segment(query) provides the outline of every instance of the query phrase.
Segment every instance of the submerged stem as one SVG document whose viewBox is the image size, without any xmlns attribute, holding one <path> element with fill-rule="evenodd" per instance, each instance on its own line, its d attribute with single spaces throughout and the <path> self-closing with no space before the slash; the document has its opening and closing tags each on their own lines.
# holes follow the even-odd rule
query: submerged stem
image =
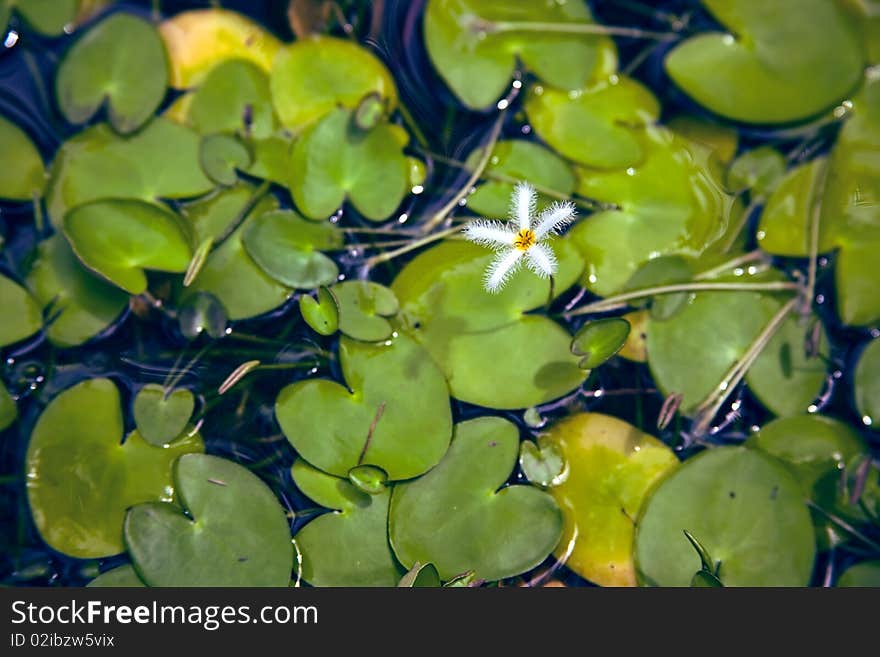
<svg viewBox="0 0 880 657">
<path fill-rule="evenodd" d="M 818 267 L 818 255 L 821 214 L 828 169 L 827 159 L 820 161 L 813 183 L 814 195 L 812 199 L 812 207 L 810 223 L 810 234 L 808 270 L 806 288 L 801 310 L 802 314 L 809 314 L 815 292 Z"/>
<path fill-rule="evenodd" d="M 442 239 L 458 232 L 461 230 L 460 226 L 456 225 L 439 232 L 428 235 L 422 238 L 408 243 L 400 248 L 378 254 L 366 260 L 365 267 L 369 269 L 377 265 L 391 260 L 435 241 Z"/>
</svg>

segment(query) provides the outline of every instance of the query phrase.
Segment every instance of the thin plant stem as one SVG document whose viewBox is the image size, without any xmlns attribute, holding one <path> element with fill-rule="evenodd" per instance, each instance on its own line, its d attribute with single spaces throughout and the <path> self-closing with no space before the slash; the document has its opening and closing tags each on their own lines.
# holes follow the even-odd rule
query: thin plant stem
<svg viewBox="0 0 880 657">
<path fill-rule="evenodd" d="M 743 355 L 730 369 L 719 384 L 706 399 L 697 406 L 695 413 L 697 419 L 691 432 L 697 436 L 703 435 L 725 401 L 770 341 L 798 303 L 798 297 L 791 299 L 779 309 L 755 339 Z"/>
<path fill-rule="evenodd" d="M 763 260 L 765 257 L 764 253 L 757 249 L 732 259 L 708 270 L 699 273 L 694 276 L 694 280 L 698 281 L 710 279 L 731 269 L 754 262 Z"/>
<path fill-rule="evenodd" d="M 271 181 L 265 180 L 254 191 L 249 199 L 239 212 L 234 221 L 229 225 L 221 236 L 214 242 L 213 249 L 217 248 L 232 234 L 236 231 L 256 205 L 268 192 L 271 186 Z"/>
<path fill-rule="evenodd" d="M 811 508 L 842 529 L 847 533 L 859 540 L 877 553 L 880 553 L 880 544 L 870 538 L 853 526 L 838 516 L 827 511 L 810 500 L 807 500 L 807 505 Z"/>
<path fill-rule="evenodd" d="M 344 232 L 351 234 L 386 235 L 396 236 L 405 235 L 415 236 L 417 233 L 411 230 L 406 229 L 384 228 L 375 228 L 348 227 L 340 229 Z"/>
<path fill-rule="evenodd" d="M 431 234 L 417 240 L 408 243 L 400 248 L 378 254 L 366 260 L 365 265 L 367 270 L 379 264 L 386 262 L 431 243 L 455 234 L 461 230 L 460 226 L 456 225 L 436 233 Z"/>
<path fill-rule="evenodd" d="M 758 196 L 752 199 L 742 214 L 735 229 L 730 234 L 722 248 L 722 253 L 728 253 L 735 243 L 740 234 L 748 222 L 749 218 L 754 211 L 756 207 L 763 203 L 765 199 L 763 196 Z"/>
<path fill-rule="evenodd" d="M 795 282 L 781 281 L 750 283 L 742 282 L 702 282 L 698 281 L 652 287 L 619 294 L 583 306 L 562 315 L 566 319 L 573 317 L 592 313 L 603 312 L 618 308 L 622 302 L 641 299 L 657 295 L 684 292 L 719 291 L 801 291 L 801 286 Z"/>
<path fill-rule="evenodd" d="M 416 139 L 419 144 L 422 148 L 429 148 L 429 142 L 413 117 L 403 103 L 400 103 L 397 108 L 402 118 L 404 123 Z"/>
<path fill-rule="evenodd" d="M 38 234 L 42 234 L 45 228 L 44 215 L 42 205 L 42 197 L 40 192 L 35 190 L 33 193 L 33 199 L 32 206 L 33 210 L 35 227 Z"/>
<path fill-rule="evenodd" d="M 806 289 L 801 310 L 802 314 L 806 314 L 810 312 L 815 292 L 818 266 L 819 232 L 820 233 L 821 214 L 828 168 L 827 160 L 821 160 L 813 182 L 814 196 L 812 200 L 813 205 L 811 210 L 809 256 Z"/>
<path fill-rule="evenodd" d="M 489 161 L 500 134 L 507 109 L 500 111 L 493 125 L 488 139 L 485 144 L 479 161 L 464 186 L 432 217 L 422 226 L 422 233 L 428 233 L 443 222 L 447 217 L 458 205 L 461 200 L 466 197 L 473 185 L 479 180 Z"/>
<path fill-rule="evenodd" d="M 495 33 L 512 32 L 527 32 L 619 36 L 640 39 L 650 39 L 662 41 L 676 40 L 681 36 L 675 32 L 659 32 L 628 27 L 610 26 L 594 23 L 570 23 L 507 21 L 490 21 L 478 18 L 473 21 L 471 28 L 475 32 Z"/>
<path fill-rule="evenodd" d="M 213 345 L 213 342 L 207 342 L 192 358 L 185 367 L 180 370 L 165 386 L 165 398 L 169 395 L 184 376 Z"/>
</svg>

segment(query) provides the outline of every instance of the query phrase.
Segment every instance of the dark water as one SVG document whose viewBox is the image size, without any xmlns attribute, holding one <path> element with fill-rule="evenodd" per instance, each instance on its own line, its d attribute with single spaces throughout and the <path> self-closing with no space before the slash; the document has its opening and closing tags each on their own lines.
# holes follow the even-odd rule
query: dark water
<svg viewBox="0 0 880 657">
<path fill-rule="evenodd" d="M 333 361 L 320 356 L 320 350 L 335 351 L 335 342 L 303 329 L 294 300 L 267 316 L 235 324 L 233 333 L 217 341 L 203 337 L 191 344 L 183 337 L 173 316 L 141 306 L 125 313 L 107 333 L 80 348 L 59 351 L 39 337 L 3 351 L 0 374 L 18 400 L 21 420 L 0 435 L 0 584 L 80 585 L 95 576 L 99 564 L 57 555 L 43 544 L 30 519 L 23 479 L 23 463 L 29 432 L 46 403 L 59 391 L 86 377 L 108 376 L 118 383 L 128 406 L 134 389 L 147 382 L 162 383 L 170 373 L 194 361 L 179 383 L 196 392 L 207 451 L 244 463 L 270 484 L 290 513 L 294 530 L 314 515 L 313 504 L 296 490 L 288 474 L 295 455 L 273 418 L 273 403 L 278 391 L 287 383 L 310 374 L 342 378 Z M 340 3 L 354 34 L 384 60 L 397 79 L 401 100 L 420 127 L 431 151 L 461 160 L 484 139 L 493 116 L 463 110 L 435 74 L 424 50 L 421 32 L 422 0 L 388 0 L 374 4 L 383 7 L 381 20 L 373 20 L 368 1 Z M 46 39 L 22 31 L 18 42 L 0 52 L 0 113 L 24 128 L 49 162 L 60 143 L 79 130 L 64 124 L 52 102 L 53 69 L 72 38 Z M 541 408 L 545 420 L 582 408 L 620 416 L 656 435 L 655 422 L 662 403 L 645 366 L 616 358 L 592 374 L 582 390 L 594 392 Z M 861 426 L 852 404 L 851 368 L 869 333 L 841 327 L 829 302 L 819 307 L 833 346 L 828 389 L 821 402 L 825 412 Z M 633 74 L 658 94 L 666 117 L 680 112 L 703 113 L 669 84 L 661 67 L 666 45 L 644 53 L 645 43 L 619 39 L 622 69 L 639 57 Z M 15 278 L 23 271 L 38 239 L 30 206 L 0 205 L 0 228 L 7 244 L 0 257 L 0 272 Z M 406 200 L 395 217 L 403 213 L 415 219 L 442 205 L 465 183 L 466 172 L 429 161 L 426 194 Z M 283 0 L 228 1 L 222 5 L 254 17 L 286 41 L 292 38 Z M 821 133 L 808 143 L 768 130 L 745 128 L 740 132 L 743 148 L 771 142 L 786 152 L 798 146 L 810 154 L 826 151 L 834 136 L 834 127 Z M 290 362 L 304 352 L 314 352 L 304 367 L 249 377 L 221 399 L 216 388 L 239 363 L 256 358 L 266 363 Z M 741 408 L 711 440 L 736 443 L 768 417 L 747 392 L 739 392 L 728 401 L 741 400 Z M 634 12 L 626 2 L 592 2 L 595 15 L 604 23 L 663 27 L 651 16 Z M 665 11 L 691 14 L 691 26 L 708 28 L 713 20 L 692 1 L 680 0 L 663 4 Z M 502 137 L 521 137 L 529 133 L 514 105 Z M 166 15 L 206 6 L 205 2 L 169 0 L 161 4 Z M 682 450 L 681 424 L 673 424 L 660 435 L 670 445 Z M 345 253 L 339 260 L 342 273 L 356 277 L 360 258 Z M 821 270 L 818 289 L 825 299 L 834 299 L 827 266 Z M 374 280 L 389 283 L 403 261 L 372 272 Z M 476 415 L 480 409 L 453 401 L 456 420 Z M 150 2 L 125 2 L 114 7 L 149 15 Z M 586 584 L 563 568 L 557 573 L 567 584 Z M 878 454 L 878 435 L 865 429 L 865 437 Z M 819 559 L 815 581 L 824 579 L 827 559 Z M 100 562 L 101 570 L 126 559 L 117 556 Z M 346 209 L 346 224 L 357 225 L 360 218 Z M 528 431 L 520 413 L 505 415 Z M 847 563 L 848 555 L 837 554 L 833 564 Z M 289 205 L 289 198 L 279 194 L 281 205 Z M 784 268 L 803 263 L 779 261 Z M 561 308 L 571 295 L 556 302 Z"/>
</svg>

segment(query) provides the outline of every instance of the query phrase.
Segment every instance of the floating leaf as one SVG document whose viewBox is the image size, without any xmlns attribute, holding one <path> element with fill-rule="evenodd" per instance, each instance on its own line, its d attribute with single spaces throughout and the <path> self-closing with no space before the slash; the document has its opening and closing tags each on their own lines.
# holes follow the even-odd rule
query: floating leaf
<svg viewBox="0 0 880 657">
<path fill-rule="evenodd" d="M 607 79 L 576 91 L 566 91 L 538 85 L 532 87 L 525 104 L 528 120 L 540 137 L 562 155 L 585 166 L 614 169 L 638 165 L 644 158 L 645 150 L 638 136 L 639 129 L 656 121 L 660 112 L 659 104 L 651 91 L 635 80 L 612 72 Z"/>
<path fill-rule="evenodd" d="M 195 405 L 193 393 L 189 389 L 179 388 L 171 391 L 158 384 L 147 384 L 139 390 L 134 400 L 133 411 L 136 426 L 142 437 L 152 445 L 163 446 L 172 442 L 182 434 L 192 415 Z"/>
<path fill-rule="evenodd" d="M 410 570 L 400 580 L 397 586 L 400 588 L 434 588 L 441 586 L 439 574 L 433 564 L 423 564 L 416 562 Z"/>
<path fill-rule="evenodd" d="M 76 124 L 86 123 L 106 102 L 108 120 L 118 132 L 125 134 L 135 131 L 151 118 L 164 97 L 168 81 L 166 56 L 160 37 L 151 23 L 138 17 L 122 12 L 112 15 L 91 29 L 71 47 L 64 57 L 58 69 L 55 86 L 59 107 L 67 120 Z"/>
<path fill-rule="evenodd" d="M 812 574 L 815 549 L 812 524 L 799 484 L 779 462 L 754 450 L 740 447 L 718 447 L 694 456 L 661 482 L 645 502 L 636 526 L 635 545 L 636 572 L 641 583 L 654 586 L 687 586 L 700 568 L 700 558 L 682 532 L 685 528 L 698 538 L 719 565 L 718 576 L 726 586 L 806 586 Z"/>
<path fill-rule="evenodd" d="M 293 556 L 289 527 L 285 513 L 271 489 L 247 468 L 219 457 L 200 454 L 189 454 L 179 457 L 173 466 L 174 483 L 184 510 L 174 504 L 155 502 L 139 504 L 128 511 L 125 518 L 125 541 L 138 575 L 150 586 L 251 586 L 289 586 Z"/>
<path fill-rule="evenodd" d="M 367 342 L 377 342 L 391 337 L 393 329 L 389 319 L 395 316 L 399 309 L 399 303 L 393 291 L 376 283 L 364 281 L 348 281 L 334 286 L 333 291 L 338 308 L 339 330 L 350 337 Z"/>
<path fill-rule="evenodd" d="M 630 325 L 625 319 L 617 318 L 607 318 L 589 321 L 581 327 L 575 335 L 571 344 L 572 353 L 582 357 L 578 366 L 583 369 L 592 369 L 604 363 L 616 354 L 624 345 L 630 330 Z"/>
<path fill-rule="evenodd" d="M 307 221 L 291 209 L 265 213 L 251 220 L 244 228 L 242 240 L 248 253 L 264 272 L 276 280 L 292 288 L 310 289 L 335 282 L 338 275 L 338 268 L 333 260 L 320 251 L 340 248 L 344 240 L 341 232 L 336 226 L 328 222 L 318 223 Z"/>
<path fill-rule="evenodd" d="M 727 172 L 726 184 L 729 189 L 735 192 L 749 190 L 753 197 L 762 197 L 772 192 L 784 175 L 786 170 L 786 161 L 780 152 L 771 146 L 760 146 L 739 155 L 731 164 Z"/>
<path fill-rule="evenodd" d="M 281 45 L 280 41 L 261 26 L 242 15 L 228 10 L 213 8 L 182 12 L 162 22 L 158 28 L 167 50 L 170 67 L 170 84 L 177 89 L 186 89 L 199 85 L 216 66 L 227 60 L 240 59 L 250 61 L 268 74 Z"/>
<path fill-rule="evenodd" d="M 320 287 L 317 291 L 317 299 L 305 294 L 299 297 L 299 308 L 305 322 L 314 330 L 321 335 L 331 335 L 339 329 L 339 312 L 338 303 L 332 291 L 325 287 Z"/>
<path fill-rule="evenodd" d="M 123 588 L 146 587 L 131 564 L 125 564 L 100 574 L 85 586 L 92 588 Z"/>
<path fill-rule="evenodd" d="M 646 311 L 633 311 L 622 316 L 622 318 L 629 322 L 631 328 L 624 345 L 618 353 L 619 356 L 628 360 L 642 363 L 647 362 L 647 327 L 650 314 Z"/>
<path fill-rule="evenodd" d="M 128 307 L 129 295 L 95 274 L 81 264 L 62 235 L 56 234 L 40 243 L 26 282 L 35 299 L 42 304 L 51 320 L 45 329 L 48 340 L 59 347 L 77 346 L 98 335 L 114 322 Z"/>
<path fill-rule="evenodd" d="M 854 382 L 855 386 L 855 399 L 857 409 L 862 418 L 862 422 L 869 426 L 873 425 L 874 421 L 880 419 L 880 340 L 872 340 L 863 351 L 856 366 Z"/>
<path fill-rule="evenodd" d="M 110 198 L 133 198 L 149 201 L 161 199 L 178 199 L 197 196 L 211 190 L 215 186 L 204 174 L 199 164 L 199 135 L 192 130 L 162 118 L 156 118 L 137 133 L 127 138 L 116 136 L 105 124 L 90 127 L 64 143 L 56 154 L 47 195 L 47 206 L 51 220 L 56 227 L 61 227 L 64 216 L 69 209 L 94 200 Z"/>
<path fill-rule="evenodd" d="M 252 155 L 245 144 L 240 140 L 232 135 L 220 134 L 205 136 L 200 143 L 200 165 L 207 176 L 216 183 L 226 186 L 233 186 L 238 180 L 238 171 L 248 169 L 252 163 Z"/>
<path fill-rule="evenodd" d="M 0 275 L 0 308 L 3 308 L 4 317 L 0 325 L 0 347 L 15 343 L 36 333 L 42 326 L 42 316 L 39 307 L 34 299 L 26 290 L 10 279 Z"/>
<path fill-rule="evenodd" d="M 664 122 L 666 126 L 677 134 L 693 142 L 709 148 L 722 164 L 726 164 L 733 160 L 736 153 L 739 140 L 739 134 L 735 127 L 703 116 L 679 114 Z"/>
<path fill-rule="evenodd" d="M 474 570 L 476 577 L 492 581 L 519 574 L 536 566 L 547 557 L 559 540 L 562 523 L 560 510 L 549 495 L 531 486 L 509 486 L 499 489 L 508 478 L 516 462 L 519 441 L 516 426 L 500 418 L 485 417 L 458 424 L 449 450 L 437 466 L 419 479 L 396 485 L 392 497 L 389 524 L 390 542 L 399 560 L 409 569 L 416 562 L 434 564 L 441 578 L 447 580 L 468 570 Z"/>
<path fill-rule="evenodd" d="M 880 560 L 864 561 L 849 567 L 841 574 L 834 586 L 841 587 L 870 587 L 875 588 L 880 587 Z"/>
<path fill-rule="evenodd" d="M 351 111 L 338 109 L 329 113 L 320 121 L 308 127 L 294 145 L 291 158 L 290 189 L 297 207 L 308 217 L 321 220 L 333 213 L 348 199 L 361 214 L 371 221 L 383 221 L 398 207 L 408 189 L 408 162 L 402 151 L 409 139 L 404 129 L 388 123 L 381 123 L 371 130 L 362 133 L 352 128 Z"/>
<path fill-rule="evenodd" d="M 593 23 L 587 4 L 579 0 L 562 3 L 512 3 L 501 0 L 430 0 L 425 11 L 424 25 L 425 41 L 428 53 L 436 69 L 459 99 L 471 109 L 484 109 L 494 102 L 507 90 L 518 61 L 545 82 L 566 89 L 580 88 L 587 83 L 596 68 L 605 65 L 604 59 L 616 60 L 613 45 L 608 37 L 528 31 L 499 31 L 493 24 L 512 22 L 519 23 Z"/>
<path fill-rule="evenodd" d="M 567 476 L 567 465 L 560 449 L 555 445 L 549 442 L 542 436 L 537 442 L 527 440 L 522 442 L 520 446 L 519 463 L 523 473 L 530 482 L 544 488 L 560 484 Z"/>
<path fill-rule="evenodd" d="M 80 260 L 90 268 L 131 294 L 141 294 L 147 287 L 146 269 L 170 272 L 185 272 L 192 255 L 188 242 L 181 229 L 178 217 L 162 207 L 138 200 L 106 200 L 80 205 L 65 216 L 64 231 Z"/>
<path fill-rule="evenodd" d="M 0 187 L 0 198 L 16 201 L 31 201 L 37 196 L 41 196 L 46 185 L 45 168 L 40 154 L 28 136 L 15 124 L 0 115 L 0 170 L 4 171 Z"/>
<path fill-rule="evenodd" d="M 347 480 L 334 477 L 312 467 L 299 458 L 292 467 L 293 479 L 299 489 L 317 503 L 335 511 L 320 516 L 309 522 L 296 533 L 295 540 L 302 554 L 302 575 L 304 580 L 314 586 L 394 586 L 400 578 L 401 570 L 395 560 L 388 541 L 387 528 L 391 490 L 387 489 L 375 495 L 369 495 L 360 491 Z"/>
<path fill-rule="evenodd" d="M 347 388 L 331 380 L 315 379 L 294 383 L 283 389 L 276 400 L 276 415 L 282 430 L 299 454 L 310 463 L 328 473 L 346 478 L 350 470 L 359 465 L 373 465 L 384 470 L 390 480 L 408 479 L 422 474 L 438 462 L 446 450 L 451 434 L 452 423 L 446 381 L 422 348 L 401 334 L 388 346 L 367 344 L 342 337 L 339 344 L 339 359 Z"/>
<path fill-rule="evenodd" d="M 26 460 L 27 490 L 32 516 L 42 538 L 55 550 L 75 558 L 100 558 L 124 551 L 122 530 L 125 513 L 130 506 L 149 501 L 172 501 L 171 463 L 181 454 L 202 451 L 203 445 L 198 434 L 186 436 L 164 448 L 151 446 L 135 430 L 122 443 L 123 425 L 119 394 L 115 384 L 108 379 L 90 379 L 67 389 L 52 400 L 40 416 L 32 432 Z"/>
<path fill-rule="evenodd" d="M 0 26 L 6 34 L 7 20 L 10 13 L 15 10 L 31 30 L 49 36 L 58 36 L 63 34 L 66 26 L 74 22 L 77 16 L 80 0 L 0 0 Z"/>
<path fill-rule="evenodd" d="M 375 495 L 383 493 L 387 488 L 388 478 L 386 473 L 380 468 L 369 465 L 359 465 L 350 470 L 348 476 L 349 481 L 361 492 L 371 495 Z"/>
<path fill-rule="evenodd" d="M 9 427 L 17 418 L 18 414 L 16 403 L 10 394 L 2 381 L 0 381 L 0 432 Z"/>
<path fill-rule="evenodd" d="M 383 112 L 393 110 L 397 100 L 397 92 L 394 80 L 384 64 L 370 51 L 353 41 L 324 35 L 315 35 L 297 41 L 283 48 L 274 62 L 271 77 L 272 99 L 283 126 L 297 132 L 339 108 L 355 109 L 365 97 L 375 94 L 383 106 Z"/>
<path fill-rule="evenodd" d="M 638 166 L 616 171 L 580 170 L 579 192 L 582 196 L 617 205 L 619 209 L 601 211 L 579 222 L 571 231 L 571 237 L 586 262 L 583 284 L 600 296 L 607 296 L 620 290 L 634 272 L 648 260 L 665 255 L 697 256 L 724 233 L 734 205 L 733 198 L 723 191 L 702 153 L 696 147 L 662 128 L 648 128 L 640 139 L 646 154 L 644 161 Z"/>
<path fill-rule="evenodd" d="M 494 254 L 482 247 L 462 241 L 450 241 L 426 250 L 406 265 L 391 286 L 401 303 L 397 329 L 406 332 L 423 345 L 446 374 L 453 396 L 467 402 L 493 408 L 514 409 L 536 406 L 566 394 L 582 383 L 587 374 L 576 366 L 579 360 L 570 353 L 571 335 L 548 317 L 524 313 L 546 305 L 550 292 L 548 282 L 525 270 L 515 274 L 500 294 L 488 295 L 483 288 L 483 275 Z M 562 294 L 575 281 L 583 265 L 567 238 L 553 241 L 553 248 L 559 260 L 559 268 L 555 277 L 555 294 Z"/>
<path fill-rule="evenodd" d="M 198 292 L 186 298 L 178 309 L 178 321 L 181 332 L 188 340 L 194 340 L 204 333 L 213 338 L 220 338 L 226 334 L 227 324 L 227 316 L 226 311 L 221 302 L 214 296 L 206 292 Z"/>
<path fill-rule="evenodd" d="M 536 143 L 524 140 L 508 140 L 498 142 L 495 146 L 486 168 L 487 173 L 507 177 L 511 181 L 497 180 L 490 177 L 478 187 L 474 193 L 467 197 L 467 205 L 473 212 L 488 217 L 505 217 L 509 214 L 511 198 L 515 182 L 520 181 L 527 181 L 534 186 L 555 191 L 560 195 L 570 197 L 574 192 L 576 184 L 574 173 L 566 162 L 552 151 Z M 555 199 L 540 193 L 535 207 L 539 210 L 550 204 Z M 482 149 L 475 149 L 468 158 L 467 164 L 473 168 L 482 155 Z"/>
<path fill-rule="evenodd" d="M 674 469 L 678 462 L 672 451 L 660 441 L 619 419 L 598 413 L 580 413 L 553 424 L 543 436 L 547 444 L 557 447 L 566 465 L 563 480 L 549 490 L 563 511 L 564 524 L 563 535 L 555 551 L 556 556 L 579 575 L 601 586 L 635 586 L 636 577 L 633 561 L 633 523 L 649 490 L 663 476 Z"/>
<path fill-rule="evenodd" d="M 731 33 L 710 32 L 697 35 L 680 44 L 666 56 L 665 67 L 673 81 L 698 102 L 717 114 L 736 120 L 753 123 L 786 123 L 806 119 L 830 108 L 855 88 L 862 74 L 863 54 L 859 38 L 837 4 L 828 0 L 779 0 L 771 7 L 759 0 L 701 0 L 703 4 Z"/>
</svg>

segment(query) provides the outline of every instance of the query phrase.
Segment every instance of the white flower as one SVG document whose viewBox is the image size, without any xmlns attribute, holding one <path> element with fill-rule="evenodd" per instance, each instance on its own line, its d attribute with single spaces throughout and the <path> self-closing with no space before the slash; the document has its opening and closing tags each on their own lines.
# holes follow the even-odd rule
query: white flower
<svg viewBox="0 0 880 657">
<path fill-rule="evenodd" d="M 576 213 L 575 206 L 572 202 L 554 203 L 534 218 L 537 196 L 535 190 L 529 183 L 521 182 L 516 185 L 511 199 L 510 220 L 506 223 L 481 219 L 469 223 L 464 230 L 466 238 L 476 243 L 495 249 L 499 252 L 487 270 L 484 281 L 487 291 L 494 293 L 500 291 L 511 275 L 517 270 L 524 258 L 531 270 L 540 277 L 547 278 L 555 274 L 557 267 L 557 259 L 552 249 L 545 242 L 574 219 Z"/>
</svg>

